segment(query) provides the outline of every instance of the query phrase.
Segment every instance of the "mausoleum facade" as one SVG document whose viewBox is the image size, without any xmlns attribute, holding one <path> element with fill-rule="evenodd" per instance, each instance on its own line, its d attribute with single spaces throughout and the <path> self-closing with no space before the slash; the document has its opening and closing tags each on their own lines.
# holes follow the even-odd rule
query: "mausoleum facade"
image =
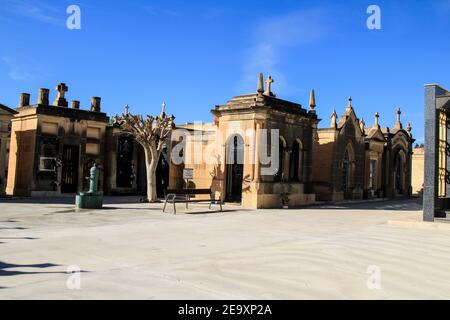
<svg viewBox="0 0 450 320">
<path fill-rule="evenodd" d="M 318 201 L 335 201 L 411 195 L 411 162 L 413 137 L 409 123 L 404 130 L 400 116 L 402 111 L 397 110 L 397 120 L 392 128 L 380 126 L 377 112 L 373 126 L 366 126 L 364 120 L 358 118 L 350 97 L 344 113 L 339 117 L 334 110 L 329 127 L 319 127 L 315 91 L 311 90 L 308 107 L 304 108 L 301 104 L 279 98 L 272 91 L 273 79 L 260 74 L 255 92 L 234 97 L 227 102 L 212 109 L 213 122 L 204 124 L 188 124 L 176 126 L 171 139 L 166 144 L 157 168 L 158 196 L 164 197 L 166 190 L 176 188 L 209 188 L 225 202 L 235 202 L 253 208 L 278 208 L 288 200 L 290 207 L 312 204 Z M 94 97 L 89 108 L 82 110 L 78 101 L 72 101 L 70 106 L 65 97 L 68 87 L 62 82 L 56 87 L 57 97 L 51 105 L 48 89 L 40 89 L 37 104 L 30 105 L 30 94 L 21 94 L 18 110 L 5 109 L 10 120 L 8 135 L 12 138 L 7 148 L 2 146 L 2 158 L 10 150 L 8 165 L 0 161 L 1 171 L 8 167 L 5 192 L 11 196 L 56 196 L 76 193 L 87 189 L 89 169 L 94 162 L 101 168 L 99 190 L 110 195 L 146 194 L 146 169 L 143 149 L 132 136 L 120 129 L 100 108 L 100 98 Z M 187 182 L 182 175 L 187 168 L 193 173 Z M 129 112 L 128 105 L 124 112 Z"/>
</svg>

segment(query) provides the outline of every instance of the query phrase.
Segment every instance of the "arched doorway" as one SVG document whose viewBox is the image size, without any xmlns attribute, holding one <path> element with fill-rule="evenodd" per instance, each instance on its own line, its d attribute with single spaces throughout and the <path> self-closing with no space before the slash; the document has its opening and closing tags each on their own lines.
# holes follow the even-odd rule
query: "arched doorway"
<svg viewBox="0 0 450 320">
<path fill-rule="evenodd" d="M 300 182 L 304 179 L 302 179 L 303 153 L 301 142 L 299 140 L 295 140 L 293 145 L 292 152 L 290 159 L 290 180 L 294 182 Z"/>
<path fill-rule="evenodd" d="M 285 152 L 287 145 L 283 137 L 279 137 L 278 152 L 278 165 L 276 173 L 275 171 L 274 180 L 275 182 L 279 182 L 283 181 L 284 175 L 284 168 Z"/>
<path fill-rule="evenodd" d="M 405 172 L 406 158 L 405 154 L 403 150 L 398 151 L 394 159 L 394 179 L 395 193 L 399 195 L 405 195 L 406 188 L 405 179 Z"/>
<path fill-rule="evenodd" d="M 242 190 L 244 162 L 244 142 L 243 138 L 239 135 L 232 135 L 228 140 L 226 146 L 226 195 L 225 199 L 229 202 L 241 202 L 242 198 Z"/>
<path fill-rule="evenodd" d="M 354 155 L 353 150 L 351 145 L 349 144 L 346 149 L 344 153 L 344 156 L 342 162 L 342 190 L 344 193 L 344 198 L 348 199 L 352 197 L 351 193 L 353 185 L 353 169 Z"/>
</svg>

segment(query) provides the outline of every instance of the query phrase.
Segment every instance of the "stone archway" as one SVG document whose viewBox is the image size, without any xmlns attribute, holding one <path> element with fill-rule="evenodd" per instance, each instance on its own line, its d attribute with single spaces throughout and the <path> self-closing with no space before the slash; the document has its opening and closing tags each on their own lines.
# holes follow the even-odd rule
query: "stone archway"
<svg viewBox="0 0 450 320">
<path fill-rule="evenodd" d="M 407 167 L 406 160 L 406 153 L 401 149 L 395 154 L 394 161 L 394 186 L 395 194 L 398 195 L 407 195 L 406 172 L 406 165 Z"/>
</svg>

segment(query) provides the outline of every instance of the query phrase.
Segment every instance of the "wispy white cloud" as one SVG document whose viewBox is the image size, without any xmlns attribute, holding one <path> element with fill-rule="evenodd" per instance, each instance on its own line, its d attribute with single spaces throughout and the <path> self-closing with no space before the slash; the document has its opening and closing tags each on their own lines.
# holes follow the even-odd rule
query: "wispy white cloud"
<svg viewBox="0 0 450 320">
<path fill-rule="evenodd" d="M 2 0 L 2 5 L 4 10 L 9 12 L 9 13 L 17 15 L 37 21 L 57 26 L 65 26 L 66 12 L 60 8 L 53 6 L 48 5 L 38 1 L 22 0 Z"/>
<path fill-rule="evenodd" d="M 174 10 L 166 8 L 162 8 L 149 5 L 147 5 L 142 8 L 146 13 L 147 13 L 154 16 L 164 16 L 177 17 L 182 16 L 181 12 Z"/>
<path fill-rule="evenodd" d="M 286 77 L 278 66 L 283 58 L 283 52 L 285 49 L 303 47 L 313 42 L 320 40 L 326 35 L 327 27 L 324 23 L 328 18 L 328 13 L 324 10 L 303 10 L 264 19 L 257 25 L 253 33 L 251 44 L 244 59 L 244 70 L 242 80 L 239 89 L 248 91 L 256 88 L 257 76 L 259 72 L 263 72 L 271 74 L 276 80 L 278 89 L 282 88 L 286 88 Z"/>
<path fill-rule="evenodd" d="M 4 64 L 7 68 L 7 73 L 11 80 L 18 81 L 28 81 L 36 79 L 37 77 L 41 77 L 47 73 L 44 70 L 40 65 L 35 62 L 28 59 L 23 59 L 19 61 L 8 56 L 2 56 L 0 59 Z"/>
</svg>

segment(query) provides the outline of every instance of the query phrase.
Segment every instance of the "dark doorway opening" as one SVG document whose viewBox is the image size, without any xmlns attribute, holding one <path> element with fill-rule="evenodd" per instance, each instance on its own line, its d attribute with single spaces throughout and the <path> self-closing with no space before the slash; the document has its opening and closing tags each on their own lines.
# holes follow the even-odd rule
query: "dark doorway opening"
<svg viewBox="0 0 450 320">
<path fill-rule="evenodd" d="M 395 177 L 394 175 L 395 188 L 396 194 L 401 195 L 405 194 L 404 193 L 404 160 L 401 151 L 396 154 L 395 159 Z"/>
<path fill-rule="evenodd" d="M 63 148 L 62 166 L 62 170 L 61 193 L 76 193 L 78 188 L 78 177 L 79 155 L 79 146 L 73 146 L 65 145 Z"/>
<path fill-rule="evenodd" d="M 164 198 L 169 185 L 169 161 L 167 147 L 164 147 L 159 160 L 156 172 L 157 188 L 157 196 L 161 198 Z"/>
<path fill-rule="evenodd" d="M 118 188 L 133 188 L 134 177 L 133 156 L 134 152 L 133 143 L 134 145 L 133 137 L 125 135 L 119 137 L 118 142 L 117 166 L 116 173 L 116 183 Z"/>
<path fill-rule="evenodd" d="M 234 135 L 228 139 L 226 150 L 226 196 L 225 198 L 227 202 L 241 202 L 242 198 L 242 190 L 244 162 L 244 143 L 243 138 L 239 135 Z"/>
</svg>

